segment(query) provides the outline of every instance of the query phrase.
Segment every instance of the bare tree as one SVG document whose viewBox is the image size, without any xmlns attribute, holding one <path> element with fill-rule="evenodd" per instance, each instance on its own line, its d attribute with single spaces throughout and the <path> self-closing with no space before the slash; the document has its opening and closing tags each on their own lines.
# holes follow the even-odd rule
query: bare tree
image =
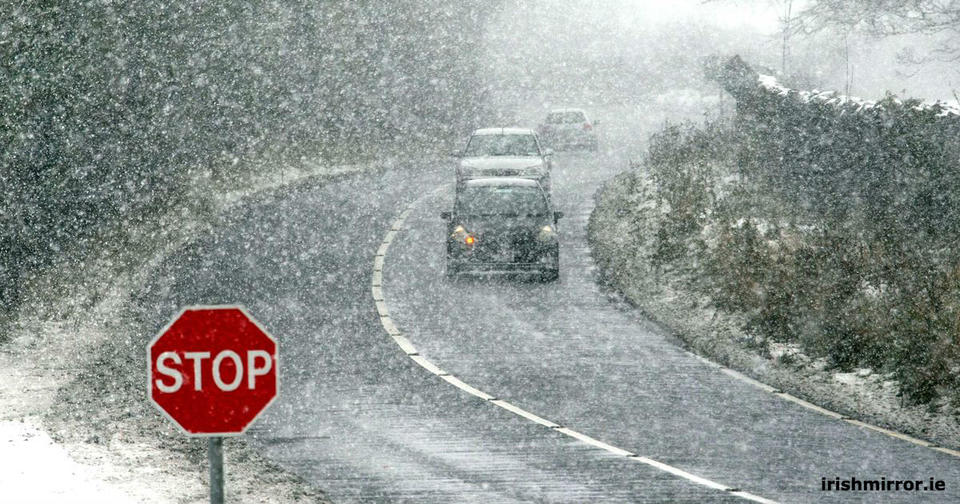
<svg viewBox="0 0 960 504">
<path fill-rule="evenodd" d="M 927 54 L 912 58 L 914 62 L 938 61 L 960 61 L 960 1 L 956 0 L 812 0 L 797 14 L 793 27 L 798 32 L 811 33 L 830 28 L 840 28 L 851 31 L 857 31 L 880 37 L 910 34 L 938 35 L 942 37 L 940 43 Z"/>
</svg>

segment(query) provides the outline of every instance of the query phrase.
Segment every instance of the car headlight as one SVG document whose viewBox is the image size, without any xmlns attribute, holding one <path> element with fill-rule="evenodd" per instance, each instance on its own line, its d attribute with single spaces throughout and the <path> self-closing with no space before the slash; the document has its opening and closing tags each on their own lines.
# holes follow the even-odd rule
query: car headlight
<svg viewBox="0 0 960 504">
<path fill-rule="evenodd" d="M 545 242 L 553 240 L 556 238 L 556 234 L 551 225 L 544 225 L 539 232 L 537 239 L 542 242 Z"/>
<path fill-rule="evenodd" d="M 468 233 L 462 225 L 459 225 L 454 228 L 451 238 L 455 240 L 468 246 L 472 246 L 476 243 L 477 239 L 475 235 Z"/>
</svg>

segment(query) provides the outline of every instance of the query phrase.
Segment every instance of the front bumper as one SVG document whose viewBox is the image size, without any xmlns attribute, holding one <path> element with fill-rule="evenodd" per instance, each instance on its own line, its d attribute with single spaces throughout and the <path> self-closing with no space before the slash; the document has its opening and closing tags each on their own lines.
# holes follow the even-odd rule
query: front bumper
<svg viewBox="0 0 960 504">
<path fill-rule="evenodd" d="M 530 263 L 526 262 L 521 263 L 513 262 L 487 262 L 465 261 L 452 261 L 451 264 L 455 266 L 458 272 L 539 272 L 553 267 L 553 265 L 547 262 L 534 262 Z"/>
<path fill-rule="evenodd" d="M 549 241 L 526 248 L 489 251 L 479 248 L 475 249 L 467 248 L 456 242 L 448 244 L 447 262 L 449 266 L 458 271 L 539 271 L 556 268 L 558 252 L 556 241 Z"/>
</svg>

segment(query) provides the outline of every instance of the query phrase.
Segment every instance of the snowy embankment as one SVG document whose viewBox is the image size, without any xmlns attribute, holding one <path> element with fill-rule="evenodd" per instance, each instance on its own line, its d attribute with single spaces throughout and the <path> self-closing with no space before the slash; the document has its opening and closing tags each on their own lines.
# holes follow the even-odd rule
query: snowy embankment
<svg viewBox="0 0 960 504">
<path fill-rule="evenodd" d="M 680 262 L 658 268 L 652 264 L 658 220 L 664 218 L 657 204 L 654 181 L 641 169 L 620 174 L 606 183 L 596 195 L 596 206 L 590 218 L 588 236 L 593 256 L 601 271 L 603 280 L 651 318 L 669 327 L 692 351 L 730 368 L 743 372 L 769 385 L 841 414 L 931 441 L 939 446 L 957 449 L 960 438 L 960 423 L 943 412 L 935 413 L 929 407 L 904 405 L 899 397 L 897 383 L 890 377 L 864 368 L 845 373 L 828 369 L 825 359 L 812 359 L 804 355 L 796 345 L 772 343 L 766 351 L 757 350 L 754 339 L 742 330 L 747 321 L 744 315 L 716 309 L 707 297 L 694 287 L 698 276 L 704 274 L 692 254 Z"/>
<path fill-rule="evenodd" d="M 325 167 L 307 161 L 299 168 L 264 170 L 257 176 L 227 184 L 198 179 L 188 205 L 104 232 L 101 252 L 87 256 L 79 266 L 75 259 L 64 259 L 26 287 L 26 297 L 7 332 L 8 340 L 0 346 L 0 368 L 5 372 L 0 384 L 0 482 L 4 502 L 205 502 L 208 498 L 205 440 L 187 438 L 145 401 L 143 366 L 133 365 L 143 354 L 128 305 L 131 296 L 160 261 L 215 224 L 219 216 L 245 199 L 295 184 L 329 181 L 337 177 L 379 168 L 373 164 Z M 242 436 L 225 441 L 228 502 L 327 502 L 322 493 L 283 471 L 253 451 Z"/>
</svg>

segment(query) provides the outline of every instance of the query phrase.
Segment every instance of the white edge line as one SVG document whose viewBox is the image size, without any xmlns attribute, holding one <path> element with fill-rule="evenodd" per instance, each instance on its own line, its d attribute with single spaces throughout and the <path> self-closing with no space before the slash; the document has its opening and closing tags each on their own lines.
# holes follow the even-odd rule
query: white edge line
<svg viewBox="0 0 960 504">
<path fill-rule="evenodd" d="M 399 335 L 392 335 L 394 340 L 407 355 L 412 355 L 418 353 L 416 349 L 408 339 L 403 336 Z"/>
<path fill-rule="evenodd" d="M 653 467 L 707 487 L 723 491 L 728 491 L 729 487 L 695 475 L 674 467 L 646 457 L 638 456 L 631 459 Z"/>
<path fill-rule="evenodd" d="M 829 417 L 840 420 L 845 418 L 840 414 L 813 404 L 787 393 L 777 391 L 773 393 L 783 399 L 799 405 L 805 408 L 812 410 Z"/>
<path fill-rule="evenodd" d="M 861 427 L 876 431 L 887 435 L 893 437 L 915 444 L 930 448 L 935 446 L 934 444 L 908 435 L 873 425 L 851 418 L 842 418 L 846 422 Z"/>
<path fill-rule="evenodd" d="M 381 316 L 381 323 L 389 335 L 396 337 L 402 334 L 393 322 L 391 317 L 387 316 Z"/>
<path fill-rule="evenodd" d="M 486 393 L 467 384 L 458 378 L 452 375 L 447 375 L 440 377 L 448 382 L 464 391 L 482 399 L 488 402 L 496 398 Z"/>
<path fill-rule="evenodd" d="M 409 355 L 409 357 L 422 367 L 433 374 L 438 376 L 450 374 L 444 371 L 429 360 L 422 356 L 418 355 Z"/>
<path fill-rule="evenodd" d="M 960 458 L 960 451 L 954 450 L 947 448 L 936 446 L 932 446 L 931 449 L 951 455 Z"/>
<path fill-rule="evenodd" d="M 549 428 L 559 428 L 559 425 L 520 408 L 504 400 L 491 400 L 490 402 L 504 409 L 529 420 Z"/>
<path fill-rule="evenodd" d="M 399 330 L 393 322 L 387 310 L 385 301 L 374 299 L 383 326 L 409 358 L 432 374 L 436 375 L 460 389 L 510 412 L 592 446 L 648 465 L 700 485 L 729 493 L 747 500 L 771 504 L 778 504 L 773 501 L 717 483 L 655 460 L 645 457 L 638 456 L 631 452 L 608 444 L 576 431 L 559 425 L 520 408 L 506 401 L 497 399 L 493 396 L 473 387 L 443 370 L 429 360 L 418 354 L 410 341 L 401 335 Z M 382 296 L 382 273 L 385 255 L 391 243 L 384 240 L 378 250 L 374 263 L 375 280 L 379 275 L 379 285 L 372 285 L 372 293 L 376 288 Z M 439 192 L 443 185 L 432 192 L 417 199 L 406 209 L 392 225 L 388 234 L 392 234 L 401 229 L 414 206 L 432 194 Z"/>
<path fill-rule="evenodd" d="M 555 430 L 563 434 L 595 447 L 605 450 L 620 456 L 629 457 L 633 457 L 637 454 L 613 446 L 581 433 L 568 428 L 563 427 Z M 727 488 L 720 485 L 719 488 Z"/>
<path fill-rule="evenodd" d="M 764 498 L 748 492 L 740 491 L 730 491 L 729 494 L 735 496 L 748 500 L 764 504 L 776 504 L 778 502 Z"/>
<path fill-rule="evenodd" d="M 928 448 L 956 457 L 960 459 L 960 451 L 940 447 L 933 443 L 899 432 L 881 427 L 846 416 L 834 411 L 821 407 L 788 393 L 749 377 L 739 372 L 712 362 L 692 352 L 688 352 L 713 367 L 718 367 L 720 371 L 738 380 L 745 382 L 766 392 L 771 393 L 785 400 L 828 417 L 877 432 L 909 443 Z"/>
<path fill-rule="evenodd" d="M 737 379 L 748 383 L 767 392 L 772 393 L 780 391 L 774 387 L 768 385 L 747 376 L 739 372 L 729 368 L 723 367 L 719 367 L 721 372 Z"/>
</svg>

